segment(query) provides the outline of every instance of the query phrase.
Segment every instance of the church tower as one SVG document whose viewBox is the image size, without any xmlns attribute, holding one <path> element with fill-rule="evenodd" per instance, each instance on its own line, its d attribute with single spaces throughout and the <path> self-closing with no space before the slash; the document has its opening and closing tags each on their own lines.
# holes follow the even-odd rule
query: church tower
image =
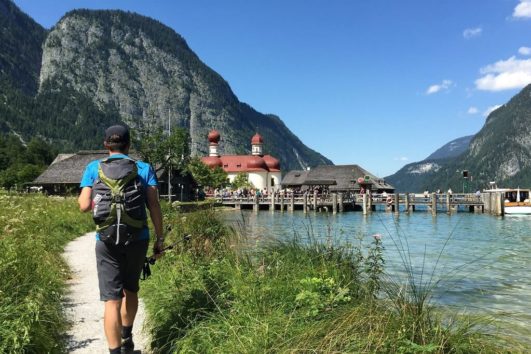
<svg viewBox="0 0 531 354">
<path fill-rule="evenodd" d="M 257 133 L 252 137 L 251 142 L 252 149 L 251 152 L 253 156 L 263 156 L 263 140 L 261 136 Z"/>
</svg>

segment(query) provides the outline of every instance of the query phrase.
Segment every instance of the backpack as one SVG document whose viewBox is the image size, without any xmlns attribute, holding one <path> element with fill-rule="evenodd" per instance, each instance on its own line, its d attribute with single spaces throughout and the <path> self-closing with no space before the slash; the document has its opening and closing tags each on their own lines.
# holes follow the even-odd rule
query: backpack
<svg viewBox="0 0 531 354">
<path fill-rule="evenodd" d="M 126 245 L 137 237 L 147 224 L 146 204 L 144 188 L 138 175 L 138 168 L 135 160 L 128 158 L 108 158 L 100 161 L 98 169 L 98 177 L 95 181 L 92 188 L 93 217 L 100 240 L 107 243 Z"/>
</svg>

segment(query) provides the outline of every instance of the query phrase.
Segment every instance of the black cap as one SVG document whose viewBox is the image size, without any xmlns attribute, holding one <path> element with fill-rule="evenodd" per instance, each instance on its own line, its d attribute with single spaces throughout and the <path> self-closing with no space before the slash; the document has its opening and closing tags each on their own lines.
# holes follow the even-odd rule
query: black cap
<svg viewBox="0 0 531 354">
<path fill-rule="evenodd" d="M 106 129 L 105 134 L 105 142 L 110 143 L 129 143 L 130 141 L 130 135 L 129 130 L 126 126 L 120 125 L 115 125 Z"/>
</svg>

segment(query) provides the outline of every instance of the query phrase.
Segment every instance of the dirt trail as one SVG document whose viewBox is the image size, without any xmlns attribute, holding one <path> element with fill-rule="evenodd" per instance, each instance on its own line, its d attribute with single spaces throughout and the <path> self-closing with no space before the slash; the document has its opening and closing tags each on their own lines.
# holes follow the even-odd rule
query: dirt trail
<svg viewBox="0 0 531 354">
<path fill-rule="evenodd" d="M 72 323 L 72 327 L 67 333 L 67 349 L 69 353 L 83 354 L 96 353 L 109 353 L 103 330 L 103 304 L 99 299 L 99 294 L 95 256 L 95 234 L 91 232 L 78 238 L 68 244 L 63 255 L 72 272 L 72 278 L 67 282 L 68 288 L 63 304 L 67 318 Z M 148 353 L 147 349 L 148 339 L 142 332 L 144 320 L 144 304 L 140 298 L 139 309 L 135 321 L 133 338 L 135 343 L 135 353 Z"/>
</svg>

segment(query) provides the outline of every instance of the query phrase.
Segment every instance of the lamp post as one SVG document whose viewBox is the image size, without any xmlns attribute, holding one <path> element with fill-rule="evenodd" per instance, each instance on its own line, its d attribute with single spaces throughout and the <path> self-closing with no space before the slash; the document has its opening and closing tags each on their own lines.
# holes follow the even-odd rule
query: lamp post
<svg viewBox="0 0 531 354">
<path fill-rule="evenodd" d="M 463 179 L 463 193 L 468 192 L 468 186 L 469 172 L 468 170 L 464 170 L 462 171 Z"/>
</svg>

